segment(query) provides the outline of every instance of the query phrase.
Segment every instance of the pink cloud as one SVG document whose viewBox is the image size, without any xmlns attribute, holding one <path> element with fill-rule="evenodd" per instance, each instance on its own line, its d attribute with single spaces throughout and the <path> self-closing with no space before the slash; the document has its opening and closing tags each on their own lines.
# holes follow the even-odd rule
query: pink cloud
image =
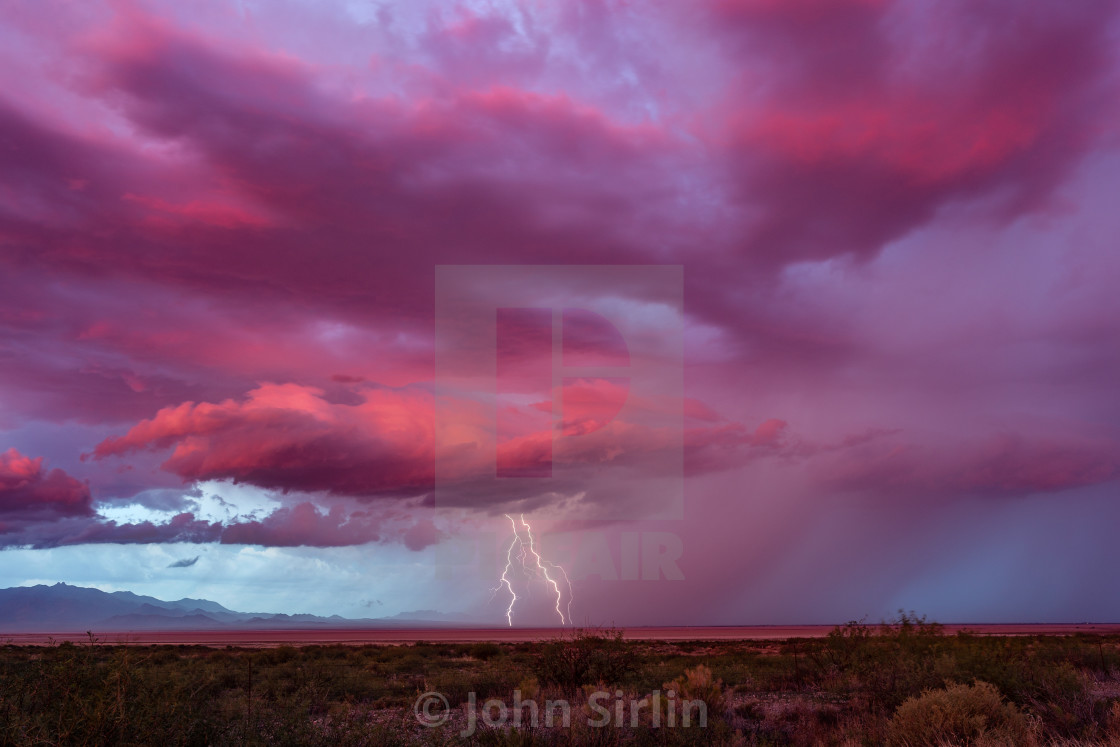
<svg viewBox="0 0 1120 747">
<path fill-rule="evenodd" d="M 884 244 L 930 221 L 938 208 L 957 199 L 995 196 L 993 216 L 1003 219 L 1035 210 L 1051 201 L 1056 186 L 1097 138 L 1101 107 L 1114 87 L 1104 34 L 1114 10 L 1106 3 L 1087 3 L 1076 8 L 1028 4 L 1015 25 L 987 6 L 950 2 L 931 12 L 903 2 L 713 2 L 713 31 L 743 67 L 705 131 L 726 146 L 745 199 L 761 199 L 764 205 L 748 231 L 746 261 L 771 266 L 850 253 L 863 258 L 876 255 Z"/>
<path fill-rule="evenodd" d="M 429 489 L 432 479 L 433 428 L 431 396 L 422 390 L 365 389 L 358 404 L 334 404 L 324 399 L 322 389 L 293 385 L 265 384 L 250 392 L 245 402 L 227 400 L 218 404 L 189 402 L 161 410 L 155 417 L 138 423 L 123 436 L 103 440 L 91 454 L 98 459 L 152 449 L 174 448 L 162 467 L 186 480 L 230 479 L 283 490 L 324 491 L 347 495 L 414 494 Z"/>
<path fill-rule="evenodd" d="M 46 471 L 42 457 L 32 458 L 23 455 L 13 447 L 0 454 L 0 515 L 9 520 L 38 519 L 53 520 L 61 517 L 92 516 L 93 512 L 89 486 L 58 469 Z"/>
<path fill-rule="evenodd" d="M 844 449 L 819 467 L 819 478 L 830 490 L 857 491 L 903 499 L 909 496 L 922 498 L 976 495 L 1009 496 L 1057 492 L 1110 482 L 1120 476 L 1120 443 L 1080 438 L 996 434 L 985 439 L 969 439 L 950 445 L 934 446 L 913 444 L 896 438 L 878 439 Z"/>
<path fill-rule="evenodd" d="M 279 508 L 263 519 L 238 522 L 227 526 L 222 533 L 220 542 L 230 544 L 251 544 L 269 546 L 305 546 L 330 547 L 362 544 L 380 539 L 377 518 L 363 512 L 347 515 L 343 509 L 337 506 L 324 513 L 308 501 L 289 507 Z"/>
<path fill-rule="evenodd" d="M 425 389 L 394 390 L 368 387 L 357 390 L 355 403 L 326 400 L 322 389 L 291 384 L 262 384 L 240 401 L 230 399 L 217 404 L 187 402 L 160 410 L 155 416 L 136 424 L 123 435 L 103 439 L 88 456 L 97 460 L 171 449 L 161 468 L 188 481 L 229 479 L 265 488 L 306 492 L 323 491 L 344 496 L 419 495 L 432 489 L 434 461 L 434 415 L 432 397 Z M 582 403 L 582 427 L 557 434 L 547 427 L 498 443 L 496 456 L 474 448 L 447 478 L 468 482 L 477 476 L 491 474 L 496 461 L 526 466 L 552 460 L 554 438 L 557 457 L 572 465 L 634 467 L 647 464 L 654 469 L 661 456 L 680 447 L 669 432 L 617 419 L 618 385 L 606 380 L 578 380 L 563 389 L 563 398 Z M 699 425 L 686 434 L 687 455 L 694 469 L 727 468 L 752 447 L 773 454 L 786 423 L 769 419 L 750 434 L 737 424 Z M 461 406 L 460 435 L 478 444 L 491 442 L 493 425 L 482 420 L 466 400 Z M 705 454 L 718 448 L 723 455 L 717 460 Z M 596 418 L 604 405 L 611 415 Z"/>
</svg>

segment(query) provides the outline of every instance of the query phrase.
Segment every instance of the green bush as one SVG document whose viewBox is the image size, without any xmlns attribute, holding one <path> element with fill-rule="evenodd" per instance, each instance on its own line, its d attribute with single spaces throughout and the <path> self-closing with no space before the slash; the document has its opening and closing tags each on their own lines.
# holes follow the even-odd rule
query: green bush
<svg viewBox="0 0 1120 747">
<path fill-rule="evenodd" d="M 908 699 L 898 708 L 889 724 L 889 743 L 898 747 L 938 747 L 946 744 L 961 745 L 1022 747 L 1037 744 L 1037 736 L 1029 718 L 1014 705 L 1005 701 L 997 688 L 991 684 L 977 681 L 974 685 L 953 685 L 941 690 L 930 690 L 917 697 Z"/>
<path fill-rule="evenodd" d="M 721 717 L 726 708 L 726 700 L 722 681 L 713 677 L 711 670 L 706 666 L 700 665 L 692 669 L 686 670 L 682 676 L 670 682 L 664 683 L 662 687 L 666 691 L 674 690 L 678 704 L 687 701 L 702 701 L 705 705 L 707 717 L 713 719 Z"/>
<path fill-rule="evenodd" d="M 565 691 L 574 691 L 586 684 L 601 683 L 609 685 L 620 684 L 637 669 L 637 658 L 632 647 L 623 640 L 621 631 L 610 630 L 602 632 L 576 630 L 542 645 L 541 654 L 535 664 L 535 673 L 540 682 L 553 685 Z"/>
</svg>

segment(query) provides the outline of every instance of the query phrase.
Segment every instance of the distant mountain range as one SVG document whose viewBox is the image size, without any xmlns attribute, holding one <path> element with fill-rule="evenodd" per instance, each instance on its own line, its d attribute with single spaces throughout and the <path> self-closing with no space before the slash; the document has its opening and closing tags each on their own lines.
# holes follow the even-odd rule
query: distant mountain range
<svg viewBox="0 0 1120 747">
<path fill-rule="evenodd" d="M 166 601 L 125 591 L 105 592 L 97 589 L 58 583 L 51 586 L 43 585 L 0 589 L 0 632 L 118 632 L 138 630 L 212 630 L 236 628 L 253 629 L 409 627 L 419 625 L 426 627 L 461 626 L 470 622 L 465 616 L 445 614 L 429 610 L 402 613 L 388 618 L 349 619 L 336 615 L 325 617 L 303 614 L 236 612 L 210 600 L 185 598 L 175 601 Z"/>
</svg>

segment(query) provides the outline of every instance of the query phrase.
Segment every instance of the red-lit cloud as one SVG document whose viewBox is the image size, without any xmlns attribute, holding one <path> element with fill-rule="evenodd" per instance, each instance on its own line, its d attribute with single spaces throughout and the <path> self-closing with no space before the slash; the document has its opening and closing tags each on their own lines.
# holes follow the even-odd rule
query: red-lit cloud
<svg viewBox="0 0 1120 747">
<path fill-rule="evenodd" d="M 92 453 L 97 458 L 126 455 L 139 450 L 174 447 L 162 467 L 188 481 L 227 479 L 280 490 L 325 491 L 346 495 L 411 494 L 428 489 L 432 479 L 433 430 L 431 397 L 425 391 L 363 390 L 360 402 L 352 405 L 327 402 L 319 388 L 265 384 L 252 391 L 244 402 L 186 403 L 161 410 L 151 419 L 140 422 L 123 436 L 106 439 Z"/>
<path fill-rule="evenodd" d="M 7 520 L 45 519 L 50 520 L 62 517 L 91 516 L 93 512 L 89 486 L 58 469 L 45 470 L 43 457 L 32 458 L 23 455 L 14 448 L 0 454 L 0 518 Z"/>
<path fill-rule="evenodd" d="M 97 460 L 149 451 L 170 451 L 161 468 L 188 481 L 229 480 L 274 490 L 331 493 L 342 496 L 416 496 L 433 489 L 434 445 L 432 396 L 424 389 L 361 388 L 354 403 L 328 401 L 321 389 L 293 385 L 264 384 L 249 392 L 244 401 L 227 400 L 218 404 L 189 402 L 165 409 L 132 427 L 126 434 L 105 439 L 88 455 Z M 618 386 L 608 381 L 590 382 L 580 379 L 562 390 L 561 398 L 580 403 L 574 422 L 567 424 L 557 445 L 558 455 L 569 463 L 603 467 L 609 464 L 652 464 L 675 445 L 667 432 L 612 418 L 617 414 Z M 689 465 L 695 470 L 726 469 L 747 458 L 748 449 L 776 450 L 785 422 L 768 419 L 749 435 L 739 424 L 697 425 L 686 432 L 685 447 Z M 495 459 L 530 465 L 552 454 L 553 432 L 543 429 L 497 445 L 497 455 L 478 449 L 447 478 L 465 482 L 494 470 Z M 485 421 L 471 422 L 476 415 L 465 401 L 456 420 L 463 434 L 474 432 L 474 444 L 488 443 Z M 609 413 L 596 419 L 601 394 L 608 400 Z"/>
</svg>

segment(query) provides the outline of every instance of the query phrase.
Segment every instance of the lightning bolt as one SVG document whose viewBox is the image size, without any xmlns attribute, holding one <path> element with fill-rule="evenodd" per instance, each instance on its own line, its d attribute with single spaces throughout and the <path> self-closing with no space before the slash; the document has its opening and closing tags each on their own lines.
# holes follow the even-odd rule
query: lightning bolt
<svg viewBox="0 0 1120 747">
<path fill-rule="evenodd" d="M 512 585 L 509 580 L 508 574 L 512 564 L 512 554 L 514 547 L 521 541 L 516 532 L 516 526 L 514 523 L 514 538 L 507 552 L 507 563 L 501 576 L 499 588 L 503 585 L 507 587 L 511 595 L 511 600 L 506 613 L 508 625 L 512 627 L 512 612 L 518 597 L 514 591 Z"/>
<path fill-rule="evenodd" d="M 572 620 L 570 609 L 573 595 L 572 585 L 565 571 L 562 566 L 545 561 L 547 565 L 558 570 L 562 576 L 567 587 L 568 593 L 566 608 L 567 612 L 567 622 L 570 624 Z"/>
<path fill-rule="evenodd" d="M 514 565 L 514 549 L 520 547 L 519 560 L 523 574 L 531 580 L 542 579 L 546 585 L 551 587 L 556 596 L 555 610 L 563 626 L 571 622 L 570 608 L 573 594 L 571 582 L 562 566 L 543 559 L 536 549 L 531 527 L 522 513 L 519 518 L 527 540 L 523 539 L 516 520 L 506 513 L 505 517 L 510 521 L 514 536 L 507 550 L 507 562 L 500 577 L 498 586 L 491 590 L 492 596 L 504 587 L 509 591 L 511 598 L 506 614 L 508 624 L 512 627 L 513 610 L 519 598 L 512 585 L 509 574 Z M 562 578 L 567 589 L 568 598 L 565 610 L 561 609 L 563 593 L 557 578 Z"/>
<path fill-rule="evenodd" d="M 532 534 L 530 525 L 526 522 L 523 515 L 520 516 L 522 526 L 525 528 L 529 543 L 528 546 L 528 551 L 534 558 L 536 562 L 536 567 L 541 573 L 548 584 L 552 586 L 557 596 L 556 609 L 562 624 L 566 622 L 563 614 L 560 610 L 560 600 L 561 602 L 560 590 L 555 580 L 549 576 L 548 571 L 545 567 L 539 554 L 535 549 L 534 539 Z"/>
</svg>

